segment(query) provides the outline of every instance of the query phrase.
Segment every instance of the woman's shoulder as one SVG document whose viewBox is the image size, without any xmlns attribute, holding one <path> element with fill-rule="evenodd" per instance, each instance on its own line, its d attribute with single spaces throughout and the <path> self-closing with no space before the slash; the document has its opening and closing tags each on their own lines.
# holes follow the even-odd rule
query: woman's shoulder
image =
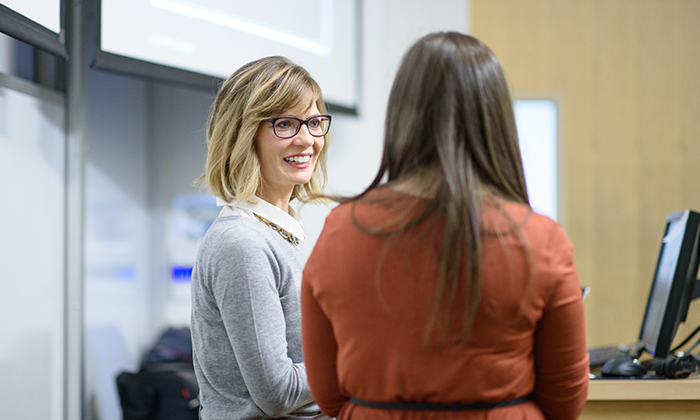
<svg viewBox="0 0 700 420">
<path fill-rule="evenodd" d="M 209 235 L 221 237 L 229 237 L 255 240 L 259 238 L 264 226 L 259 222 L 249 217 L 236 215 L 237 216 L 230 216 L 220 217 L 215 220 L 210 227 L 207 233 Z"/>
<path fill-rule="evenodd" d="M 200 244 L 200 248 L 213 250 L 217 249 L 222 252 L 227 253 L 233 251 L 244 251 L 266 249 L 270 247 L 270 241 L 268 237 L 267 227 L 261 223 L 248 217 L 240 216 L 227 216 L 216 219 L 209 228 Z"/>
<path fill-rule="evenodd" d="M 403 218 L 409 218 L 424 207 L 426 199 L 401 192 L 388 187 L 377 187 L 360 196 L 340 204 L 332 210 L 329 216 L 330 220 L 335 222 L 353 224 L 358 221 L 362 224 L 384 223 L 387 218 L 395 218 L 398 213 Z"/>
<path fill-rule="evenodd" d="M 506 229 L 516 226 L 522 229 L 526 234 L 530 242 L 539 242 L 543 241 L 548 242 L 568 242 L 568 239 L 562 226 L 550 217 L 546 215 L 539 213 L 526 204 L 508 201 L 509 202 L 503 202 L 496 206 L 492 206 L 485 212 L 484 223 L 487 228 Z"/>
<path fill-rule="evenodd" d="M 260 222 L 247 217 L 237 216 L 228 216 L 216 220 L 209 228 L 198 249 L 198 258 L 211 261 L 220 261 L 226 264 L 247 264 L 251 263 L 268 264 L 278 264 L 282 266 L 296 267 L 304 261 L 303 255 L 297 247 L 284 239 L 279 233 Z"/>
<path fill-rule="evenodd" d="M 336 205 L 325 218 L 322 235 L 327 236 L 342 231 L 344 232 L 353 227 L 353 222 L 354 202 L 347 202 Z"/>
</svg>

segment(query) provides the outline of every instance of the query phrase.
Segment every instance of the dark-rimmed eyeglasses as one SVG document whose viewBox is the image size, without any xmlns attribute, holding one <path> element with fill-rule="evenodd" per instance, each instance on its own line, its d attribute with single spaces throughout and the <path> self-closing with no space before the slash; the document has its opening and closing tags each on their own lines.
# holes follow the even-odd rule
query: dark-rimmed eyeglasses
<svg viewBox="0 0 700 420">
<path fill-rule="evenodd" d="M 306 125 L 311 135 L 315 137 L 322 137 L 328 133 L 331 123 L 331 115 L 316 115 L 303 120 L 293 117 L 288 116 L 266 119 L 262 121 L 272 123 L 273 130 L 275 135 L 280 138 L 285 139 L 293 137 L 298 133 L 302 125 Z"/>
</svg>

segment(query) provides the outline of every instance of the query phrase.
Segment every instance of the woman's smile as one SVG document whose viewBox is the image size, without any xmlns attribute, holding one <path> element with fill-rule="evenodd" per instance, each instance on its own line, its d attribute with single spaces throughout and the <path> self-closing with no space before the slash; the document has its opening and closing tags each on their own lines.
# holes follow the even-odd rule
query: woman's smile
<svg viewBox="0 0 700 420">
<path fill-rule="evenodd" d="M 304 169 L 308 167 L 310 163 L 312 154 L 299 154 L 291 156 L 285 157 L 283 160 L 292 166 L 299 169 Z"/>
</svg>

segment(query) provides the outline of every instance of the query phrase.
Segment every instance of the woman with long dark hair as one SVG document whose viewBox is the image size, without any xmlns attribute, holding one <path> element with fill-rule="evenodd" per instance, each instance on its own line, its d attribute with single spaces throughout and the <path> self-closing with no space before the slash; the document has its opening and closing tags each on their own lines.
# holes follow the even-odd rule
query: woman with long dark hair
<svg viewBox="0 0 700 420">
<path fill-rule="evenodd" d="M 380 169 L 372 184 L 359 196 L 337 199 L 342 203 L 332 211 L 304 270 L 302 285 L 302 320 L 303 346 L 312 396 L 326 414 L 341 419 L 574 419 L 579 415 L 587 396 L 588 368 L 581 290 L 573 260 L 573 249 L 560 225 L 530 209 L 511 100 L 500 63 L 486 45 L 471 36 L 451 32 L 426 35 L 406 53 L 394 82 L 388 105 L 384 151 Z"/>
</svg>

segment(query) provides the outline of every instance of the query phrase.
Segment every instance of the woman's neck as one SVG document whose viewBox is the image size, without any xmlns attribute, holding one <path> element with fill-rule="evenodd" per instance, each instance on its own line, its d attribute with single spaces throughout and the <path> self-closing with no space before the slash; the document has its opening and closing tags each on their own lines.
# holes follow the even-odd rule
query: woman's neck
<svg viewBox="0 0 700 420">
<path fill-rule="evenodd" d="M 291 199 L 292 191 L 291 189 L 289 192 L 284 192 L 276 190 L 265 189 L 257 195 L 267 202 L 279 208 L 288 214 L 289 211 L 289 203 Z"/>
</svg>

